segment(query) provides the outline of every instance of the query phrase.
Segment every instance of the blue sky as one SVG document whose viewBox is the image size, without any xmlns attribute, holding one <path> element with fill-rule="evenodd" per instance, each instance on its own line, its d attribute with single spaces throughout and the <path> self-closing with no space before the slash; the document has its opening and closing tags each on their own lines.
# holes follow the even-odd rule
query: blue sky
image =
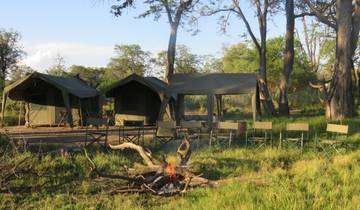
<svg viewBox="0 0 360 210">
<path fill-rule="evenodd" d="M 164 17 L 155 23 L 152 18 L 142 19 L 134 19 L 136 15 L 145 9 L 140 6 L 132 10 L 127 10 L 122 17 L 114 17 L 110 12 L 111 0 L 0 0 L 2 11 L 0 15 L 0 28 L 11 29 L 21 32 L 22 38 L 22 45 L 27 53 L 24 62 L 39 71 L 43 71 L 54 63 L 55 57 L 59 54 L 65 58 L 66 65 L 105 66 L 108 62 L 110 57 L 114 55 L 113 48 L 115 44 L 138 44 L 145 50 L 156 53 L 167 48 L 169 26 Z M 222 47 L 239 42 L 243 39 L 240 35 L 247 33 L 241 21 L 235 17 L 231 19 L 227 34 L 220 34 L 216 17 L 207 17 L 200 21 L 200 33 L 195 36 L 181 28 L 178 35 L 178 44 L 185 44 L 195 53 L 202 54 L 221 55 Z M 268 26 L 268 36 L 272 37 L 284 34 L 285 26 L 285 18 L 283 13 L 275 16 Z M 257 23 L 253 10 L 245 3 L 245 12 L 256 34 L 258 34 Z"/>
</svg>

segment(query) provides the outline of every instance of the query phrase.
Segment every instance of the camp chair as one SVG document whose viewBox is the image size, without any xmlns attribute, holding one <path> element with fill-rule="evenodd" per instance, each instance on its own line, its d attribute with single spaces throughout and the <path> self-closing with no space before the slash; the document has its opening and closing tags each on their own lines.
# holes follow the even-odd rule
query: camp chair
<svg viewBox="0 0 360 210">
<path fill-rule="evenodd" d="M 203 129 L 202 122 L 200 121 L 181 121 L 180 124 L 180 129 L 179 134 L 180 136 L 184 136 L 186 134 L 188 135 L 190 139 L 194 139 L 196 138 L 199 140 L 202 133 L 202 127 Z"/>
<path fill-rule="evenodd" d="M 119 127 L 119 143 L 124 142 L 128 142 L 135 143 L 139 145 L 140 143 L 140 138 L 143 145 L 144 141 L 144 121 L 140 120 L 124 120 L 123 123 L 123 125 Z"/>
<path fill-rule="evenodd" d="M 213 142 L 219 143 L 220 145 L 221 141 L 228 140 L 228 145 L 230 148 L 233 137 L 236 133 L 238 131 L 239 125 L 238 123 L 232 122 L 217 122 L 216 127 L 213 127 L 213 128 L 210 133 L 210 137 L 209 142 L 210 147 L 211 147 Z"/>
<path fill-rule="evenodd" d="M 157 121 L 156 125 L 156 129 L 154 137 L 155 144 L 157 142 L 155 141 L 160 141 L 162 143 L 167 143 L 172 140 L 176 139 L 177 135 L 176 122 L 174 121 Z"/>
<path fill-rule="evenodd" d="M 95 143 L 95 142 L 101 146 L 105 146 L 105 148 L 108 144 L 108 127 L 109 129 L 108 119 L 106 118 L 88 118 L 87 120 L 86 133 L 85 146 L 89 146 Z M 94 128 L 90 128 L 90 125 L 94 126 Z M 104 142 L 102 145 L 101 141 L 105 141 Z M 105 129 L 103 128 L 100 127 L 105 127 Z"/>
<path fill-rule="evenodd" d="M 330 151 L 335 151 L 336 153 L 340 153 L 339 148 L 340 147 L 344 144 L 344 138 L 346 138 L 347 137 L 349 128 L 348 125 L 328 124 L 327 123 L 326 135 L 326 139 L 321 139 L 323 140 L 318 141 L 318 144 L 323 151 L 328 155 L 330 154 Z"/>
<path fill-rule="evenodd" d="M 273 128 L 272 122 L 254 122 L 252 126 L 252 132 L 251 137 L 249 137 L 249 139 L 247 134 L 246 141 L 246 145 L 250 145 L 251 144 L 257 146 L 257 150 L 258 149 L 266 145 L 269 140 L 272 146 L 273 142 L 272 133 L 272 126 Z"/>
<path fill-rule="evenodd" d="M 286 125 L 285 138 L 282 138 L 282 134 L 280 132 L 280 147 L 285 146 L 294 146 L 292 147 L 300 146 L 302 153 L 304 141 L 305 137 L 303 136 L 306 135 L 306 139 L 309 139 L 309 124 L 307 123 L 290 123 Z"/>
</svg>

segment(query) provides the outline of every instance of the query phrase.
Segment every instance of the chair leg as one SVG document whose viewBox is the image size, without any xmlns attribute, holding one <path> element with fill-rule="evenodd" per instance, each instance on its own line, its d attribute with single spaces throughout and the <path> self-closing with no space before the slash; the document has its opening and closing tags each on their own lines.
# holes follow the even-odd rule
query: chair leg
<svg viewBox="0 0 360 210">
<path fill-rule="evenodd" d="M 230 131 L 229 145 L 229 148 L 231 146 L 232 138 L 232 131 Z"/>
<path fill-rule="evenodd" d="M 280 132 L 279 143 L 279 148 L 282 149 L 282 140 L 283 142 L 282 137 L 282 132 Z"/>
<path fill-rule="evenodd" d="M 246 130 L 245 133 L 245 142 L 246 140 L 245 144 L 246 142 L 246 148 L 248 145 L 248 135 Z"/>
</svg>

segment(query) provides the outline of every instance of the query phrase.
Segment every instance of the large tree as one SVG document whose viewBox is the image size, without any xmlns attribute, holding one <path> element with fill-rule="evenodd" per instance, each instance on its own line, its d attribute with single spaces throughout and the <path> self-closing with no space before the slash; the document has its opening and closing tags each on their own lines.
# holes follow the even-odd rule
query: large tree
<svg viewBox="0 0 360 210">
<path fill-rule="evenodd" d="M 267 76 L 266 53 L 267 27 L 268 18 L 269 14 L 275 12 L 278 6 L 278 0 L 252 0 L 250 3 L 254 5 L 258 22 L 258 27 L 260 36 L 258 39 L 255 35 L 253 27 L 249 23 L 248 19 L 243 12 L 243 4 L 238 0 L 231 0 L 222 2 L 217 4 L 216 1 L 210 0 L 210 5 L 216 5 L 214 6 L 207 6 L 202 14 L 207 16 L 215 14 L 221 12 L 226 12 L 229 14 L 222 17 L 222 25 L 226 26 L 229 19 L 229 15 L 232 13 L 236 14 L 243 22 L 248 33 L 253 43 L 256 48 L 259 55 L 259 61 L 258 65 L 259 73 L 259 85 L 261 97 L 265 110 L 270 114 L 275 114 L 275 110 L 271 95 L 270 95 L 267 84 Z"/>
<path fill-rule="evenodd" d="M 177 45 L 176 58 L 174 65 L 174 68 L 175 72 L 180 73 L 195 73 L 200 71 L 202 67 L 201 64 L 202 57 L 199 55 L 192 53 L 188 47 L 184 45 Z M 166 51 L 162 51 L 157 54 L 157 55 L 154 61 L 158 69 L 161 69 L 161 71 L 165 70 L 166 72 L 167 62 L 166 55 Z"/>
<path fill-rule="evenodd" d="M 287 24 L 286 22 L 285 48 L 284 53 L 284 58 L 283 69 L 280 80 L 280 85 L 279 108 L 279 115 L 289 115 L 289 111 L 288 92 L 287 94 L 289 83 L 290 75 L 293 70 L 294 58 L 295 53 L 294 50 L 294 33 L 295 25 L 294 4 L 294 0 L 286 0 L 285 7 Z"/>
<path fill-rule="evenodd" d="M 230 72 L 253 73 L 257 72 L 258 62 L 258 55 L 256 47 L 253 45 L 247 45 L 243 42 L 238 44 L 232 45 L 224 49 L 224 55 L 223 60 L 224 68 L 224 72 Z M 283 37 L 276 37 L 267 40 L 267 53 L 266 57 L 269 58 L 267 62 L 267 67 L 272 70 L 267 73 L 268 86 L 271 91 L 272 95 L 276 95 L 279 84 L 279 78 L 282 75 L 284 62 L 283 60 L 284 54 L 284 49 L 286 45 L 286 39 Z M 288 92 L 293 93 L 298 92 L 304 89 L 304 84 L 309 80 L 316 78 L 315 74 L 311 71 L 305 54 L 302 50 L 300 41 L 296 38 L 294 41 L 294 64 L 293 66 L 291 83 L 288 84 Z"/>
<path fill-rule="evenodd" d="M 103 79 L 105 69 L 103 68 L 99 68 L 87 67 L 79 65 L 71 65 L 69 69 L 69 74 L 72 76 L 78 76 L 83 80 L 87 82 L 90 86 L 97 88 L 101 83 Z"/>
<path fill-rule="evenodd" d="M 65 59 L 64 57 L 59 54 L 58 53 L 54 60 L 54 64 L 47 69 L 46 72 L 47 74 L 57 76 L 67 76 L 68 74 L 66 70 Z"/>
<path fill-rule="evenodd" d="M 333 74 L 331 79 L 328 85 L 322 84 L 321 88 L 323 91 L 326 103 L 326 117 L 333 119 L 342 119 L 346 117 L 351 117 L 355 115 L 355 105 L 353 93 L 353 89 L 352 74 L 355 50 L 356 52 L 360 26 L 360 0 L 342 0 L 324 1 L 316 0 L 318 1 L 305 0 L 305 2 L 312 14 L 314 14 L 320 22 L 332 28 L 336 33 L 336 52 Z"/>
<path fill-rule="evenodd" d="M 115 45 L 114 49 L 115 53 L 115 56 L 111 58 L 106 68 L 105 69 L 101 69 L 101 73 L 103 78 L 101 84 L 97 85 L 99 89 L 103 89 L 107 86 L 117 81 L 118 80 L 130 75 L 134 73 L 140 75 L 144 75 L 150 68 L 151 56 L 149 52 L 143 50 L 139 45 L 135 44 L 128 45 Z"/>
<path fill-rule="evenodd" d="M 117 79 L 123 78 L 131 74 L 135 73 L 139 75 L 144 75 L 149 66 L 150 57 L 150 53 L 141 49 L 140 45 L 134 44 L 129 45 L 115 45 L 114 49 L 116 55 L 109 60 L 108 68 L 112 70 L 112 75 Z"/>
<path fill-rule="evenodd" d="M 11 31 L 7 31 L 2 29 L 0 29 L 0 81 L 0 88 L 1 94 L 3 91 L 6 77 L 8 72 L 15 68 L 19 61 L 25 53 L 19 45 L 20 35 L 18 32 Z"/>
<path fill-rule="evenodd" d="M 174 67 L 176 51 L 176 47 L 178 27 L 182 24 L 184 19 L 192 10 L 199 0 L 147 0 L 142 3 L 148 5 L 148 10 L 138 16 L 141 17 L 147 17 L 154 14 L 155 20 L 158 20 L 164 12 L 166 14 L 168 21 L 170 25 L 170 35 L 168 44 L 167 57 L 167 65 L 165 78 L 168 82 L 174 73 Z M 116 16 L 120 16 L 125 8 L 131 7 L 135 5 L 135 0 L 116 0 L 120 3 L 112 6 L 112 11 Z"/>
</svg>

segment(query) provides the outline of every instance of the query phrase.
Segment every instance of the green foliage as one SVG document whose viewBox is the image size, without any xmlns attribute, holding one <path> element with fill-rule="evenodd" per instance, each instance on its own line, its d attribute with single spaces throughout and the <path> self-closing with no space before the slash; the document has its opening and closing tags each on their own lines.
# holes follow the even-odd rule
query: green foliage
<svg viewBox="0 0 360 210">
<path fill-rule="evenodd" d="M 1 80 L 0 81 L 1 93 L 3 92 L 2 90 L 4 87 L 5 79 L 7 75 L 8 71 L 10 71 L 16 68 L 19 60 L 20 60 L 25 53 L 20 46 L 19 43 L 21 37 L 19 33 L 15 31 L 7 31 L 3 29 L 0 29 L 0 76 Z"/>
<path fill-rule="evenodd" d="M 62 57 L 59 53 L 55 59 L 54 65 L 50 67 L 46 70 L 47 74 L 57 76 L 68 76 L 68 72 L 66 70 L 65 61 L 64 57 Z"/>
<path fill-rule="evenodd" d="M 204 65 L 202 62 L 203 58 L 204 57 L 196 54 L 193 54 L 187 46 L 183 45 L 177 45 L 175 64 L 175 73 L 193 73 L 202 72 L 202 69 Z M 152 60 L 154 64 L 160 71 L 154 72 L 151 73 L 160 77 L 164 75 L 165 73 L 166 68 L 167 64 L 167 51 L 162 51 L 158 53 L 156 57 Z M 207 62 L 211 62 L 210 60 Z"/>
<path fill-rule="evenodd" d="M 14 68 L 9 75 L 11 81 L 15 81 L 20 79 L 33 72 L 35 71 L 30 67 L 26 65 L 18 65 L 15 67 Z"/>
<path fill-rule="evenodd" d="M 211 148 L 205 147 L 193 151 L 189 164 L 189 168 L 196 173 L 218 181 L 218 187 L 202 187 L 191 189 L 182 195 L 168 198 L 161 198 L 143 194 L 123 194 L 107 195 L 108 190 L 123 183 L 115 180 L 103 182 L 91 173 L 87 159 L 80 153 L 74 155 L 54 156 L 44 156 L 40 158 L 30 153 L 16 154 L 1 157 L 0 166 L 14 163 L 25 158 L 30 158 L 30 165 L 35 165 L 37 174 L 47 174 L 38 180 L 30 178 L 16 181 L 11 183 L 18 186 L 47 183 L 46 188 L 29 193 L 0 193 L 0 208 L 7 209 L 205 209 L 333 209 L 359 209 L 360 177 L 360 154 L 358 150 L 349 151 L 344 154 L 337 154 L 328 158 L 312 148 L 310 143 L 306 142 L 306 151 L 302 154 L 296 149 L 280 149 L 268 147 L 260 150 L 238 146 L 234 146 L 230 149 L 226 148 Z M 141 158 L 135 157 L 133 153 L 121 152 L 114 152 L 106 153 L 90 150 L 88 152 L 100 170 L 110 174 L 126 174 L 123 165 L 131 166 L 135 162 L 139 162 Z M 278 137 L 279 133 L 284 127 L 286 122 L 310 122 L 312 141 L 315 132 L 324 133 L 326 121 L 324 117 L 307 117 L 272 118 L 275 124 L 275 136 Z M 353 143 L 359 142 L 359 131 L 352 129 L 349 137 Z M 356 128 L 360 125 L 360 121 L 352 119 L 344 123 Z M 6 142 L 0 139 L 0 148 L 6 148 Z M 153 154 L 158 155 L 164 154 L 161 148 Z M 21 179 L 25 175 L 19 174 Z"/>
<path fill-rule="evenodd" d="M 100 85 L 103 79 L 105 70 L 107 69 L 103 68 L 94 68 L 81 66 L 77 65 L 74 65 L 69 68 L 69 74 L 73 76 L 74 76 L 78 75 L 81 79 L 85 80 L 89 85 L 96 88 L 97 87 Z"/>
<path fill-rule="evenodd" d="M 258 71 L 258 61 L 259 57 L 257 51 L 252 47 L 247 46 L 245 43 L 238 43 L 240 44 L 233 45 L 229 47 L 224 49 L 224 55 L 223 60 L 224 72 L 229 73 L 240 73 L 238 72 L 247 73 L 257 73 Z"/>
<path fill-rule="evenodd" d="M 116 54 L 116 57 L 111 58 L 107 68 L 104 73 L 104 82 L 111 83 L 123 78 L 131 74 L 135 73 L 139 75 L 144 75 L 148 69 L 150 64 L 150 53 L 142 50 L 139 45 L 134 44 L 132 45 L 115 45 L 114 49 Z"/>
<path fill-rule="evenodd" d="M 224 68 L 224 72 L 234 72 L 257 73 L 259 58 L 256 48 L 252 45 L 248 45 L 244 43 L 240 43 L 224 49 L 224 56 L 223 60 Z M 278 37 L 267 40 L 267 73 L 270 90 L 276 99 L 276 97 L 278 90 L 278 82 L 283 69 L 283 53 L 285 44 L 283 37 Z M 295 46 L 295 54 L 293 70 L 290 80 L 289 94 L 294 94 L 304 90 L 304 84 L 307 85 L 310 80 L 316 78 L 316 74 L 311 71 L 309 64 L 305 55 L 301 49 L 301 43 L 296 39 Z M 310 91 L 312 100 L 313 99 L 317 98 L 316 92 L 308 88 L 305 91 Z"/>
</svg>

